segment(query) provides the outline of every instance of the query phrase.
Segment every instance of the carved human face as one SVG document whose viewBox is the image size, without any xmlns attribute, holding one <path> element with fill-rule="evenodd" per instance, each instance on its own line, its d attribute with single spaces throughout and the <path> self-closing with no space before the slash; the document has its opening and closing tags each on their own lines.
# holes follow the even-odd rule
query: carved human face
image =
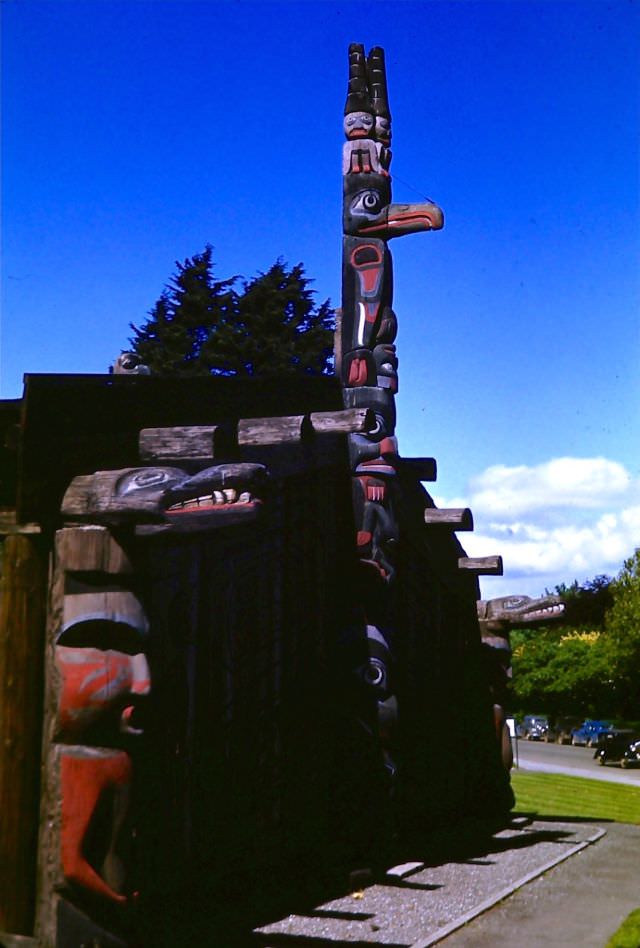
<svg viewBox="0 0 640 948">
<path fill-rule="evenodd" d="M 114 622 L 107 616 L 102 618 L 89 617 L 74 623 L 62 631 L 56 643 L 55 656 L 61 684 L 58 706 L 57 732 L 61 740 L 117 747 L 123 735 L 136 736 L 143 732 L 138 715 L 150 690 L 150 670 L 143 650 L 143 632 L 123 622 Z"/>
<path fill-rule="evenodd" d="M 370 113 L 362 111 L 350 112 L 344 117 L 343 126 L 346 138 L 350 140 L 371 137 L 374 130 L 374 117 Z"/>
</svg>

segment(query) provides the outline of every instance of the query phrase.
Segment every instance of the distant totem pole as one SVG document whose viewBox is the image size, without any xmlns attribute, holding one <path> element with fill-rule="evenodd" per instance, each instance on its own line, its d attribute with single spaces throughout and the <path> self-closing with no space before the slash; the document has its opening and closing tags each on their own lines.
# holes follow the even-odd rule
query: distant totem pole
<svg viewBox="0 0 640 948">
<path fill-rule="evenodd" d="M 396 702 L 391 671 L 394 635 L 390 595 L 395 573 L 393 548 L 399 537 L 397 514 L 399 499 L 395 396 L 398 386 L 396 347 L 397 319 L 392 307 L 392 262 L 387 243 L 391 238 L 421 231 L 439 230 L 443 225 L 443 211 L 434 203 L 398 204 L 391 203 L 390 151 L 391 129 L 383 49 L 375 46 L 366 57 L 362 44 L 349 46 L 349 85 L 344 113 L 343 180 L 343 252 L 341 325 L 336 347 L 336 370 L 343 386 L 344 403 L 347 408 L 370 408 L 375 415 L 375 427 L 365 433 L 349 435 L 349 454 L 362 585 L 362 598 L 369 659 L 358 671 L 378 702 L 378 733 L 387 770 L 395 772 L 391 735 L 396 715 Z"/>
</svg>

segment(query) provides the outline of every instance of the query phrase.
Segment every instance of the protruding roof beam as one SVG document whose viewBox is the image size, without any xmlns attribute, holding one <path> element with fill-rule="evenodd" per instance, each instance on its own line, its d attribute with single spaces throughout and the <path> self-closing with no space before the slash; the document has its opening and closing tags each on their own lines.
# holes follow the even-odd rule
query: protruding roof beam
<svg viewBox="0 0 640 948">
<path fill-rule="evenodd" d="M 462 557 L 458 559 L 458 565 L 459 569 L 473 573 L 476 575 L 503 575 L 503 563 L 502 556 L 475 557 Z"/>
<path fill-rule="evenodd" d="M 474 528 L 472 511 L 468 508 L 425 508 L 424 513 L 424 517 L 425 523 L 429 526 L 436 526 L 446 528 L 455 531 L 472 531 Z"/>
</svg>

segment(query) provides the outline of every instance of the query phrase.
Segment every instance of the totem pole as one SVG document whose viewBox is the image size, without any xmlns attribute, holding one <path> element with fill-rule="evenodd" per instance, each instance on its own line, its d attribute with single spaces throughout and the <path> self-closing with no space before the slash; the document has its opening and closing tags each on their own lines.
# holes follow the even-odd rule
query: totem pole
<svg viewBox="0 0 640 948">
<path fill-rule="evenodd" d="M 148 622 L 133 582 L 133 568 L 127 549 L 103 526 L 75 527 L 57 531 L 47 646 L 47 715 L 38 920 L 38 938 L 41 945 L 103 944 L 112 948 L 125 945 L 134 899 L 134 885 L 131 868 L 133 838 L 130 809 L 135 748 L 143 733 L 141 713 L 151 685 L 145 650 Z"/>
<path fill-rule="evenodd" d="M 395 574 L 393 547 L 400 537 L 397 516 L 399 500 L 395 397 L 398 387 L 396 347 L 397 319 L 392 307 L 392 259 L 386 243 L 393 237 L 421 231 L 437 230 L 443 226 L 443 213 L 434 203 L 398 204 L 391 203 L 390 151 L 391 129 L 383 49 L 375 46 L 366 57 L 362 44 L 349 46 L 349 82 L 344 117 L 346 141 L 343 147 L 343 256 L 341 329 L 336 349 L 336 371 L 341 380 L 345 407 L 372 409 L 376 423 L 368 432 L 349 435 L 349 453 L 361 580 L 362 621 L 366 629 L 368 658 L 357 670 L 362 681 L 378 704 L 377 736 L 385 766 L 391 777 L 395 772 L 392 737 L 397 713 L 392 671 L 393 639 L 394 634 L 390 594 Z"/>
</svg>

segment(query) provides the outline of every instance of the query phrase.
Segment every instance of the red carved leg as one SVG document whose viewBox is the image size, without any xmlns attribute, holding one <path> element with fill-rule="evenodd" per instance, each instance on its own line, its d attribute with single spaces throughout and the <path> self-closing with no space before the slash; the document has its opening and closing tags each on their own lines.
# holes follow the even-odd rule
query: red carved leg
<svg viewBox="0 0 640 948">
<path fill-rule="evenodd" d="M 91 891 L 113 902 L 125 903 L 127 898 L 113 889 L 95 870 L 85 858 L 83 847 L 90 823 L 101 796 L 108 790 L 128 785 L 131 777 L 131 760 L 124 751 L 95 751 L 88 748 L 80 751 L 64 751 L 61 760 L 62 827 L 61 840 L 61 855 L 63 872 L 66 880 Z"/>
</svg>

